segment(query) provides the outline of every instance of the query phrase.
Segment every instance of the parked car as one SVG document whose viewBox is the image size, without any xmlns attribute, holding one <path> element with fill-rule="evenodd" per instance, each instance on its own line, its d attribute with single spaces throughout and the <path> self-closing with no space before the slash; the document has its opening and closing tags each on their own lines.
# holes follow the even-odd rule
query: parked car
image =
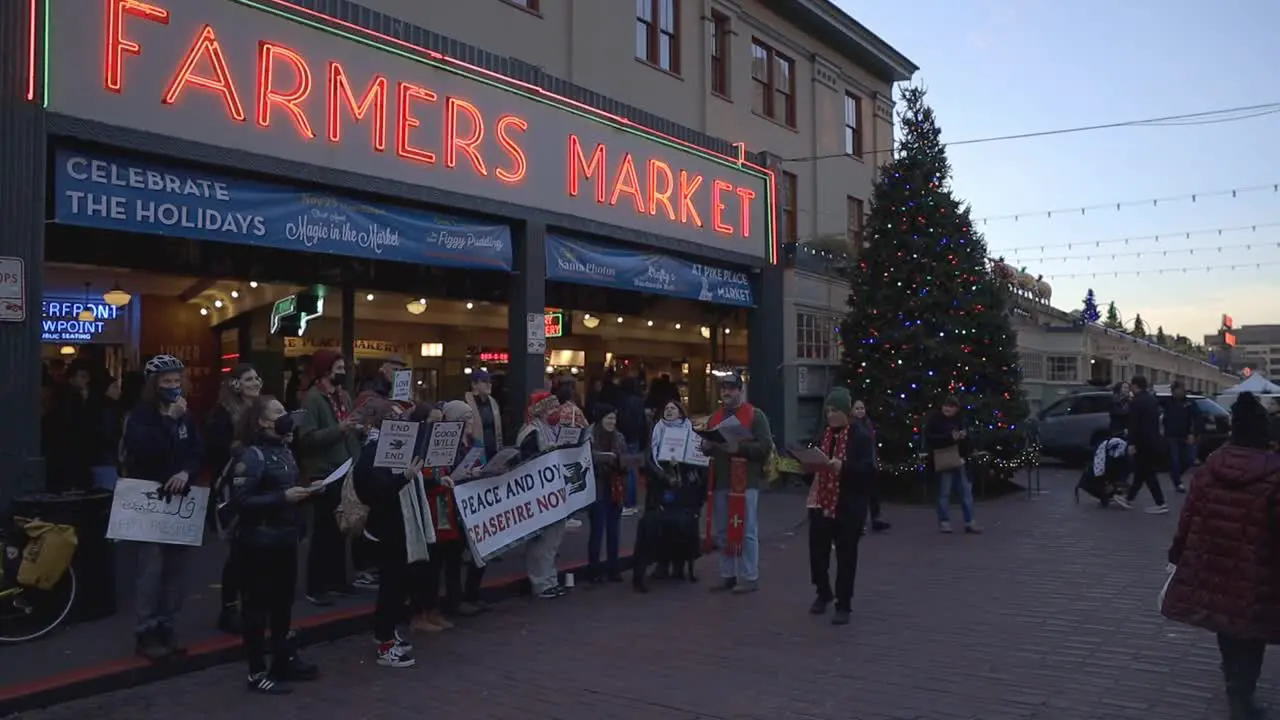
<svg viewBox="0 0 1280 720">
<path fill-rule="evenodd" d="M 1065 397 L 1042 410 L 1033 420 L 1042 448 L 1042 454 L 1073 464 L 1082 464 L 1092 457 L 1094 450 L 1109 434 L 1112 394 L 1108 391 L 1083 391 Z M 1203 459 L 1227 440 L 1230 429 L 1230 413 L 1215 401 L 1202 395 L 1188 394 L 1200 412 L 1201 429 L 1197 432 L 1199 459 Z M 1163 409 L 1173 400 L 1167 391 L 1157 390 L 1156 395 Z"/>
</svg>

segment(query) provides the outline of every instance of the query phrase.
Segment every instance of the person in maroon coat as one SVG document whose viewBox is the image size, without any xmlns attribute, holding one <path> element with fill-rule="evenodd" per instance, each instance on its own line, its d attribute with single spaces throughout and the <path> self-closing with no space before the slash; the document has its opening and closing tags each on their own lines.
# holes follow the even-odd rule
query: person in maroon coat
<svg viewBox="0 0 1280 720">
<path fill-rule="evenodd" d="M 1232 720 L 1253 720 L 1266 716 L 1253 699 L 1267 644 L 1280 642 L 1280 506 L 1280 456 L 1269 451 L 1269 420 L 1257 396 L 1243 392 L 1232 408 L 1231 441 L 1212 454 L 1191 486 L 1167 560 L 1177 568 L 1168 584 L 1161 611 L 1166 618 L 1217 633 Z"/>
</svg>

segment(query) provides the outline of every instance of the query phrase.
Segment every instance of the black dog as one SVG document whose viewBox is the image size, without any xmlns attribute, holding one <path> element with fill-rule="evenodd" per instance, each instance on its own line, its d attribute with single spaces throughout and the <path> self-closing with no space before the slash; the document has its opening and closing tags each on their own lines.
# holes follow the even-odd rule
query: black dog
<svg viewBox="0 0 1280 720">
<path fill-rule="evenodd" d="M 651 485 L 650 492 L 654 502 L 646 510 L 638 526 L 633 579 L 634 590 L 647 593 L 645 581 L 649 563 L 656 563 L 657 567 L 652 577 L 657 580 L 672 578 L 697 582 L 694 565 L 700 555 L 699 522 L 705 497 L 705 487 L 699 482 L 697 472 L 691 472 L 686 477 L 694 482 L 682 482 L 665 475 Z"/>
</svg>

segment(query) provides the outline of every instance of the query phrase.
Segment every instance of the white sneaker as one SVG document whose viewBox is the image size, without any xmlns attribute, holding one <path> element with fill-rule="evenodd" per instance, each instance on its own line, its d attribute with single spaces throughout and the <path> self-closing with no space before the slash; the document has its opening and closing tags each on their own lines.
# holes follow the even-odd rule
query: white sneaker
<svg viewBox="0 0 1280 720">
<path fill-rule="evenodd" d="M 583 522 L 575 518 L 569 518 L 566 522 L 566 528 L 571 530 L 575 529 L 579 529 L 583 526 Z"/>
<path fill-rule="evenodd" d="M 413 667 L 417 662 L 412 656 L 411 650 L 407 649 L 397 641 L 392 641 L 380 644 L 377 656 L 377 664 L 384 667 L 399 668 Z"/>
<path fill-rule="evenodd" d="M 1157 505 L 1146 508 L 1144 512 L 1147 514 L 1156 515 L 1168 514 L 1169 510 L 1168 506 L 1164 504 Z"/>
<path fill-rule="evenodd" d="M 1110 503 L 1122 509 L 1127 510 L 1132 509 L 1132 505 L 1125 497 L 1117 495 L 1110 498 Z"/>
<path fill-rule="evenodd" d="M 638 508 L 634 507 L 625 507 L 621 513 L 622 517 L 632 517 L 638 514 Z"/>
</svg>

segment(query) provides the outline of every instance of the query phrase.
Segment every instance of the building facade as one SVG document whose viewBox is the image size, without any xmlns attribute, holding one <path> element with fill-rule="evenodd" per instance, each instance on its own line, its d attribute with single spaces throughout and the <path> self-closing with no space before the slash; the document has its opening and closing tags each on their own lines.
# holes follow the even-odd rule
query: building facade
<svg viewBox="0 0 1280 720">
<path fill-rule="evenodd" d="M 1145 376 L 1153 385 L 1164 385 L 1181 380 L 1190 391 L 1212 397 L 1239 382 L 1237 378 L 1204 361 L 1096 324 L 1082 323 L 1078 316 L 1022 295 L 1015 295 L 1009 312 L 1018 338 L 1019 360 L 1023 375 L 1022 386 L 1032 411 L 1036 412 L 1084 384 L 1110 384 L 1139 375 Z"/>
<path fill-rule="evenodd" d="M 501 361 L 514 403 L 543 385 L 559 351 L 547 338 L 580 324 L 586 353 L 610 356 L 604 330 L 637 327 L 628 342 L 678 353 L 667 367 L 698 377 L 716 361 L 750 370 L 751 398 L 776 418 L 782 436 L 795 411 L 802 348 L 835 344 L 830 318 L 843 310 L 846 292 L 788 261 L 805 240 L 832 234 L 858 241 L 865 199 L 870 195 L 877 153 L 892 144 L 891 83 L 909 78 L 915 66 L 825 0 L 619 3 L 582 0 L 29 0 L 0 8 L 0 399 L 8 408 L 40 409 L 42 360 L 109 335 L 106 322 L 127 318 L 125 335 L 148 352 L 181 352 L 211 386 L 232 358 L 277 364 L 309 347 L 332 345 L 375 364 L 393 348 L 420 347 L 423 359 L 450 355 L 464 368 Z M 10 412 L 0 453 L 0 499 L 45 483 L 39 423 Z M 416 331 L 369 325 L 417 319 Z M 502 351 L 485 353 L 472 336 L 481 332 Z"/>
<path fill-rule="evenodd" d="M 1204 344 L 1212 349 L 1220 366 L 1229 371 L 1238 372 L 1246 370 L 1259 373 L 1268 378 L 1280 377 L 1280 325 L 1256 325 L 1236 327 L 1231 326 L 1229 317 L 1224 316 L 1223 326 L 1217 334 L 1204 336 Z"/>
</svg>

